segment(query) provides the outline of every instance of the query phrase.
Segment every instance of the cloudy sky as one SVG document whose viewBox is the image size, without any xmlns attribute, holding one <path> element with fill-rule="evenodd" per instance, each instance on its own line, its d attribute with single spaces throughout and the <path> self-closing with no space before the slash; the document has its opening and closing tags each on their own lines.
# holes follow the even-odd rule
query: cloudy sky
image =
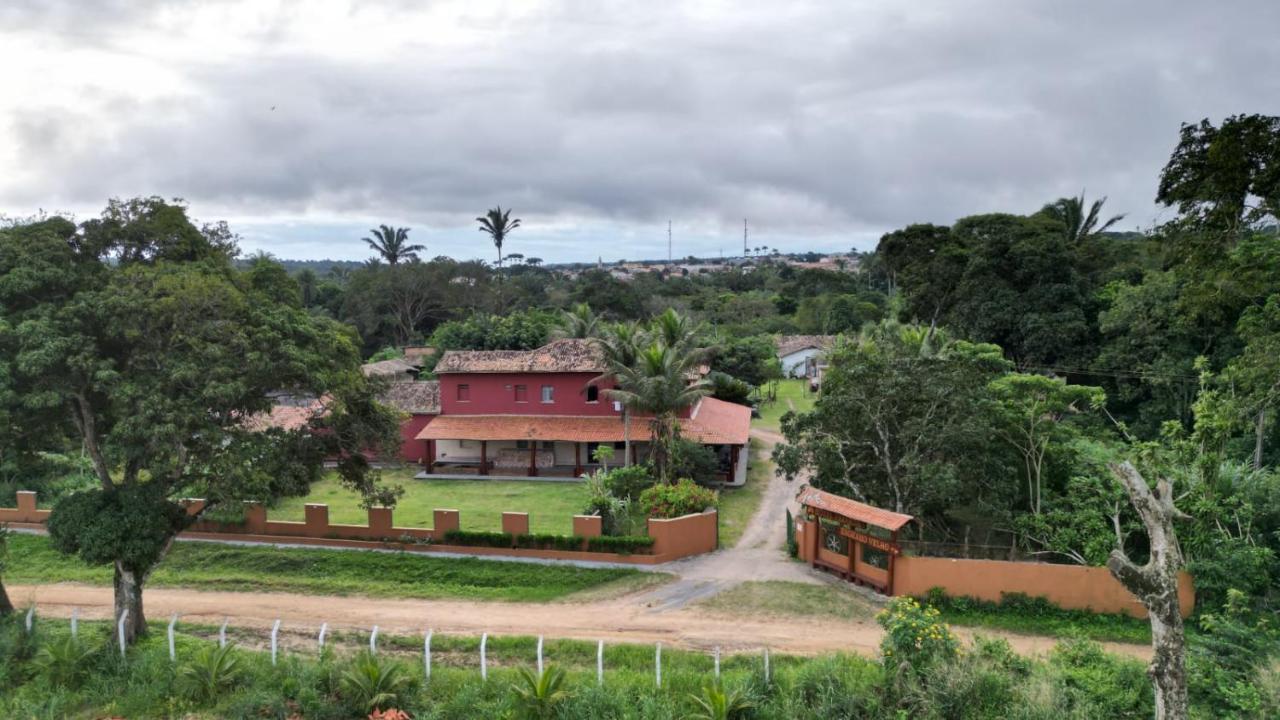
<svg viewBox="0 0 1280 720">
<path fill-rule="evenodd" d="M 6 0 L 0 6 L 0 214 L 22 217 L 40 209 L 94 215 L 109 197 L 151 194 L 185 198 L 199 220 L 230 220 L 248 251 L 264 249 L 281 257 L 362 259 L 369 254 L 358 238 L 375 222 L 409 226 L 431 255 L 489 258 L 493 253 L 471 219 L 496 203 L 513 207 L 524 223 L 506 249 L 555 261 L 665 257 L 667 221 L 673 221 L 676 254 L 741 254 L 743 218 L 751 222 L 750 244 L 789 250 L 871 248 L 883 231 L 917 221 L 947 222 L 978 211 L 1030 212 L 1055 197 L 1080 192 L 1109 196 L 1108 209 L 1129 214 L 1124 227 L 1148 226 L 1168 215 L 1154 204 L 1156 179 L 1183 122 L 1247 112 L 1280 113 L 1280 3 L 1275 0 L 1102 2 L 948 0 L 708 3 L 575 1 L 201 2 Z"/>
</svg>

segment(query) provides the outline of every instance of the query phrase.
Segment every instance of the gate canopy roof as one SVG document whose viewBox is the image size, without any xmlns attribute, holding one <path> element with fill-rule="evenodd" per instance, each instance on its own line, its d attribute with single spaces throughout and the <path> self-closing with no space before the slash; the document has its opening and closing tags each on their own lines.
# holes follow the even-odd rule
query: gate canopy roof
<svg viewBox="0 0 1280 720">
<path fill-rule="evenodd" d="M 894 532 L 913 520 L 913 516 L 899 513 L 879 508 L 813 488 L 806 484 L 802 486 L 797 495 L 797 500 L 802 506 L 820 510 L 857 522 L 864 523 Z"/>
</svg>

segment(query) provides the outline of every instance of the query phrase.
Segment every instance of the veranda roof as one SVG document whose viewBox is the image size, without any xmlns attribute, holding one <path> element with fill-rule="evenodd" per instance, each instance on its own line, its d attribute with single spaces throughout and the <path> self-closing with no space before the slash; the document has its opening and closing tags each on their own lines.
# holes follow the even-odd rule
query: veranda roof
<svg viewBox="0 0 1280 720">
<path fill-rule="evenodd" d="M 416 437 L 421 440 L 532 440 L 590 442 L 621 442 L 627 437 L 621 416 L 488 415 L 441 415 L 432 420 Z M 750 409 L 745 406 L 705 397 L 694 410 L 691 417 L 680 421 L 681 436 L 704 444 L 722 444 L 745 445 L 748 441 L 750 426 Z M 632 440 L 644 440 L 649 434 L 647 418 L 632 418 L 631 436 Z"/>
<path fill-rule="evenodd" d="M 853 521 L 865 523 L 891 531 L 896 531 L 913 520 L 912 516 L 879 508 L 804 485 L 797 494 L 797 501 L 803 506 L 825 511 Z"/>
</svg>

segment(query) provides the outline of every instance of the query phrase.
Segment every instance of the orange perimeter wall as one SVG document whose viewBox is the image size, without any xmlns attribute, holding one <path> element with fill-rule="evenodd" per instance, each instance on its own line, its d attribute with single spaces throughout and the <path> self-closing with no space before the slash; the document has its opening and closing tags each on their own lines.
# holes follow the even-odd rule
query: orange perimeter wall
<svg viewBox="0 0 1280 720">
<path fill-rule="evenodd" d="M 718 543 L 718 515 L 715 510 L 669 519 L 650 519 L 647 532 L 654 540 L 652 553 L 627 555 L 597 552 L 510 548 L 475 547 L 443 544 L 446 532 L 461 528 L 458 510 L 440 509 L 434 510 L 433 529 L 395 527 L 392 509 L 377 507 L 368 509 L 368 522 L 363 525 L 330 524 L 327 504 L 306 504 L 303 522 L 268 520 L 267 508 L 257 503 L 246 503 L 243 523 L 223 523 L 200 520 L 183 533 L 181 537 L 210 540 L 229 538 L 249 542 L 298 544 L 323 547 L 392 548 L 418 552 L 442 552 L 486 556 L 500 556 L 624 563 L 645 565 L 661 563 L 716 550 Z M 17 508 L 0 508 L 0 522 L 38 528 L 46 522 L 50 511 L 38 509 L 35 492 L 21 491 L 17 495 Z M 603 533 L 600 516 L 573 516 L 573 534 L 586 538 L 599 536 Z M 503 513 L 503 532 L 527 532 L 529 516 L 525 513 Z M 204 508 L 204 500 L 185 500 L 188 512 L 196 514 Z"/>
<path fill-rule="evenodd" d="M 939 586 L 950 596 L 967 596 L 989 601 L 999 601 L 1002 593 L 1021 593 L 1034 597 L 1044 597 L 1060 607 L 1108 613 L 1122 613 L 1145 619 L 1147 610 L 1103 567 L 1094 567 L 1027 562 L 900 556 L 895 559 L 893 594 L 920 596 Z M 1194 607 L 1194 589 L 1190 575 L 1182 571 L 1179 582 L 1179 598 L 1183 617 L 1189 616 Z"/>
</svg>

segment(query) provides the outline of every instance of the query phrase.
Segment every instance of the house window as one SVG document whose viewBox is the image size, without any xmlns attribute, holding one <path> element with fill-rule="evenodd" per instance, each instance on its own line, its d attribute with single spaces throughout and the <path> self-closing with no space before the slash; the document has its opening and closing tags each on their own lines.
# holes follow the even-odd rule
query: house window
<svg viewBox="0 0 1280 720">
<path fill-rule="evenodd" d="M 599 388 L 594 385 L 589 385 L 586 390 L 586 401 L 589 403 L 596 403 L 599 399 Z"/>
<path fill-rule="evenodd" d="M 457 387 L 457 400 L 461 402 L 465 402 L 470 400 L 470 391 L 469 384 L 459 384 Z"/>
<path fill-rule="evenodd" d="M 543 385 L 541 388 L 541 403 L 554 403 L 554 387 L 550 385 Z"/>
<path fill-rule="evenodd" d="M 625 450 L 626 446 L 625 441 L 617 441 L 613 443 L 614 450 Z"/>
<path fill-rule="evenodd" d="M 542 449 L 547 450 L 555 450 L 555 441 L 542 441 Z"/>
<path fill-rule="evenodd" d="M 518 402 L 527 402 L 527 386 L 522 384 L 517 384 L 514 389 L 515 401 Z"/>
<path fill-rule="evenodd" d="M 516 440 L 516 448 L 521 450 L 525 450 L 529 449 L 529 441 L 523 440 Z"/>
</svg>

